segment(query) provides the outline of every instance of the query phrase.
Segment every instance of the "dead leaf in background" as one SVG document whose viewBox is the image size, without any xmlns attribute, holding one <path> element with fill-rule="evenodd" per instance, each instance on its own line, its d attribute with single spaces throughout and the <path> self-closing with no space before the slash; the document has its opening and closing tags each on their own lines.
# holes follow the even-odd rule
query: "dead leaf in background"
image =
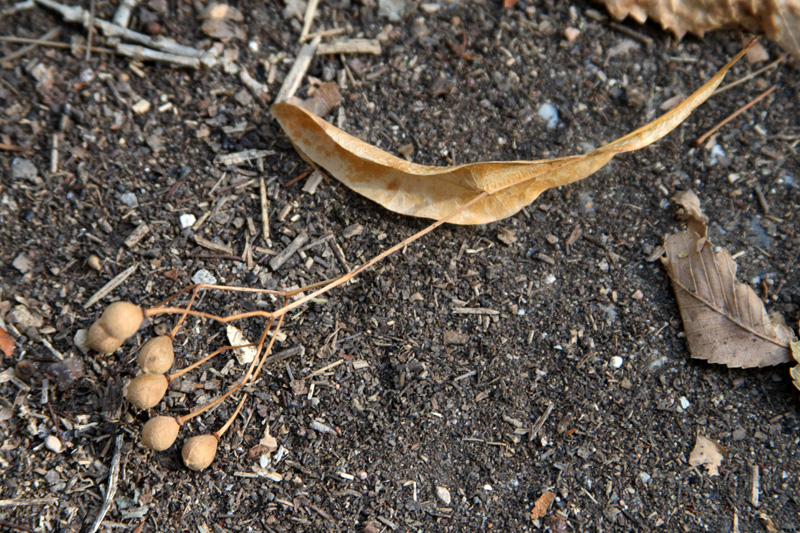
<svg viewBox="0 0 800 533">
<path fill-rule="evenodd" d="M 800 391 L 800 364 L 791 368 L 790 373 L 795 387 Z M 791 343 L 791 349 L 793 357 L 796 362 L 800 363 L 800 341 L 796 341 Z"/>
<path fill-rule="evenodd" d="M 580 180 L 592 174 L 620 153 L 638 150 L 660 139 L 687 118 L 692 111 L 707 99 L 721 82 L 729 68 L 752 47 L 751 43 L 698 90 L 679 105 L 654 121 L 615 141 L 587 154 L 550 160 L 501 162 L 487 162 L 447 167 L 423 166 L 398 158 L 348 134 L 300 107 L 287 103 L 274 104 L 271 110 L 299 154 L 305 159 L 321 167 L 350 188 L 392 211 L 408 215 L 446 221 L 457 224 L 483 224 L 509 217 L 531 203 L 545 190 Z"/>
<path fill-rule="evenodd" d="M 550 505 L 555 496 L 553 492 L 549 491 L 545 491 L 535 502 L 530 514 L 531 520 L 537 520 L 545 516 Z"/>
<path fill-rule="evenodd" d="M 0 349 L 7 357 L 11 357 L 13 354 L 15 345 L 13 341 L 6 331 L 0 326 Z"/>
<path fill-rule="evenodd" d="M 719 475 L 719 468 L 724 457 L 725 449 L 718 443 L 702 435 L 697 435 L 696 443 L 690 455 L 689 464 L 693 466 L 705 466 L 710 476 Z"/>
<path fill-rule="evenodd" d="M 662 259 L 672 281 L 681 313 L 689 349 L 692 357 L 733 367 L 762 367 L 790 361 L 789 347 L 794 335 L 778 316 L 769 317 L 761 300 L 749 286 L 735 279 L 737 265 L 724 248 L 715 254 L 706 236 L 706 218 L 700 210 L 698 197 L 691 191 L 679 193 L 673 200 L 685 208 L 689 226 L 687 230 L 667 237 L 664 246 L 667 254 Z"/>
<path fill-rule="evenodd" d="M 727 26 L 738 25 L 748 29 L 761 31 L 796 58 L 800 60 L 800 0 L 776 0 L 764 1 L 742 0 L 595 0 L 604 4 L 614 18 L 621 20 L 629 16 L 638 22 L 643 24 L 649 17 L 661 24 L 662 28 L 672 32 L 679 40 L 688 32 L 702 37 L 705 32 Z"/>
</svg>

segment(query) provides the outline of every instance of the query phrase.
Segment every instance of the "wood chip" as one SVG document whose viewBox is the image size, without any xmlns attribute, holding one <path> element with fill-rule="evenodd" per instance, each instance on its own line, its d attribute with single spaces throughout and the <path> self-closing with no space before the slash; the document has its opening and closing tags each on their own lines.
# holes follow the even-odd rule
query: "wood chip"
<svg viewBox="0 0 800 533">
<path fill-rule="evenodd" d="M 317 187 L 322 182 L 323 176 L 321 172 L 316 169 L 311 175 L 305 182 L 302 191 L 312 195 L 315 194 Z"/>
<path fill-rule="evenodd" d="M 320 44 L 317 50 L 317 55 L 354 54 L 364 54 L 379 55 L 383 52 L 379 41 L 375 39 L 363 39 L 356 38 L 338 41 L 332 43 Z"/>
<path fill-rule="evenodd" d="M 126 239 L 123 243 L 130 249 L 134 248 L 146 235 L 150 231 L 149 226 L 145 223 L 141 223 Z"/>
<path fill-rule="evenodd" d="M 221 166 L 236 165 L 263 158 L 274 154 L 275 152 L 268 150 L 262 150 L 252 149 L 224 155 L 215 156 L 214 163 Z"/>
<path fill-rule="evenodd" d="M 265 180 L 261 177 L 260 182 L 260 204 L 261 208 L 262 230 L 264 240 L 269 239 L 270 235 L 269 220 L 267 191 Z"/>
<path fill-rule="evenodd" d="M 461 307 L 454 307 L 452 310 L 453 313 L 460 314 L 488 315 L 498 315 L 501 313 L 498 311 L 493 309 L 483 308 Z"/>
<path fill-rule="evenodd" d="M 124 282 L 134 273 L 138 266 L 136 263 L 116 276 L 105 285 L 87 300 L 83 307 L 87 308 L 103 298 Z"/>
<path fill-rule="evenodd" d="M 220 243 L 216 243 L 205 238 L 199 235 L 195 234 L 193 237 L 196 244 L 202 247 L 222 254 L 229 255 L 234 255 L 234 250 L 231 246 L 224 244 Z"/>
<path fill-rule="evenodd" d="M 287 75 L 281 88 L 274 102 L 283 102 L 295 94 L 300 86 L 321 41 L 321 37 L 317 36 L 311 42 L 304 44 L 298 54 L 292 67 Z"/>
<path fill-rule="evenodd" d="M 307 242 L 309 237 L 306 233 L 301 233 L 282 251 L 271 259 L 269 265 L 272 270 L 277 270 L 295 253 Z"/>
</svg>

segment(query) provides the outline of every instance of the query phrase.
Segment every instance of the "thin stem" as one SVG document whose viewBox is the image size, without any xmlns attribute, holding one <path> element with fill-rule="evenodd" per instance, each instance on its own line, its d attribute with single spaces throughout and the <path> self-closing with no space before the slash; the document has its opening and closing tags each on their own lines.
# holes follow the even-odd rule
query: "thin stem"
<svg viewBox="0 0 800 533">
<path fill-rule="evenodd" d="M 278 333 L 282 325 L 285 315 L 281 315 L 278 320 L 278 323 L 275 330 L 265 351 L 255 371 L 249 379 L 249 382 L 255 382 L 268 356 L 271 352 Z"/>
<path fill-rule="evenodd" d="M 357 275 L 380 261 L 390 255 L 429 233 L 438 227 L 444 224 L 463 211 L 467 209 L 476 203 L 488 197 L 490 193 L 485 191 L 449 214 L 409 237 L 397 244 L 387 249 L 350 272 L 328 283 L 321 288 L 273 312 L 272 316 L 280 317 L 292 310 L 325 293 L 332 289 L 345 283 Z M 245 314 L 238 315 L 243 318 Z"/>
<path fill-rule="evenodd" d="M 262 349 L 268 333 L 274 322 L 275 318 L 270 318 L 266 327 L 264 328 L 257 344 L 256 353 L 242 380 L 245 383 L 249 382 L 249 376 L 251 376 L 254 369 L 258 363 Z M 273 334 L 273 338 L 277 333 L 280 328 L 280 323 Z"/>
<path fill-rule="evenodd" d="M 173 339 L 179 330 L 186 318 L 201 288 L 195 288 L 185 309 L 185 312 L 181 316 L 172 330 L 170 335 Z"/>
<path fill-rule="evenodd" d="M 185 313 L 189 315 L 196 316 L 225 324 L 241 319 L 254 317 L 269 318 L 275 318 L 275 312 L 259 311 L 253 311 L 224 317 L 200 311 L 188 310 L 184 308 L 174 307 L 161 307 L 159 308 L 153 308 L 145 310 L 145 317 L 150 317 L 162 314 L 180 314 Z"/>
<path fill-rule="evenodd" d="M 175 418 L 181 426 L 187 421 L 206 412 L 207 411 L 217 406 L 234 393 L 244 386 L 243 380 L 240 380 L 226 392 L 217 398 L 205 405 L 185 415 L 180 416 Z"/>
<path fill-rule="evenodd" d="M 225 346 L 216 350 L 198 361 L 188 366 L 165 376 L 170 381 L 183 375 L 194 369 L 221 353 L 227 350 L 245 348 L 255 346 L 255 342 L 243 345 L 234 345 Z"/>
<path fill-rule="evenodd" d="M 228 420 L 220 429 L 213 433 L 213 435 L 218 441 L 230 427 L 241 410 L 245 402 L 249 395 L 245 392 L 242 397 L 237 407 L 234 412 Z"/>
</svg>

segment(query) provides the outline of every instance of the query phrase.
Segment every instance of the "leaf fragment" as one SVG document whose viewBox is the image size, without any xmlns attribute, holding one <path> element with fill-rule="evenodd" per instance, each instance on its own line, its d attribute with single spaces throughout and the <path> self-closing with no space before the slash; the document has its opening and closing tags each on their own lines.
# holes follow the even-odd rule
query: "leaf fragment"
<svg viewBox="0 0 800 533">
<path fill-rule="evenodd" d="M 621 20 L 628 16 L 643 24 L 649 17 L 661 24 L 662 28 L 672 32 L 679 40 L 688 32 L 702 37 L 705 32 L 725 27 L 738 25 L 751 30 L 757 28 L 795 57 L 800 59 L 800 0 L 778 0 L 762 1 L 742 0 L 597 0 L 603 3 L 614 18 Z"/>
<path fill-rule="evenodd" d="M 548 490 L 543 493 L 535 502 L 530 514 L 531 520 L 537 520 L 545 516 L 551 503 L 555 497 L 554 493 Z"/>
<path fill-rule="evenodd" d="M 725 449 L 718 443 L 702 435 L 698 435 L 696 441 L 695 445 L 690 455 L 689 464 L 693 466 L 705 466 L 710 476 L 719 475 L 719 468 L 724 457 Z"/>
<path fill-rule="evenodd" d="M 425 166 L 403 160 L 350 135 L 301 107 L 284 102 L 273 104 L 271 111 L 298 152 L 303 158 L 323 168 L 348 187 L 394 212 L 458 224 L 483 224 L 509 217 L 531 203 L 545 190 L 575 182 L 591 175 L 618 154 L 641 149 L 663 137 L 688 117 L 690 113 L 707 99 L 721 82 L 729 69 L 752 47 L 752 42 L 707 82 L 679 105 L 652 122 L 613 142 L 586 154 L 549 160 L 498 162 L 484 162 L 448 167 Z"/>
<path fill-rule="evenodd" d="M 0 349 L 7 357 L 11 357 L 14 352 L 15 345 L 12 339 L 6 331 L 0 326 Z"/>
<path fill-rule="evenodd" d="M 707 238 L 706 218 L 700 209 L 699 200 L 693 192 L 687 191 L 674 198 L 684 208 L 689 219 L 687 230 L 669 236 L 664 243 L 665 255 L 662 260 L 672 281 L 680 310 L 691 357 L 733 367 L 761 367 L 784 363 L 791 359 L 789 348 L 794 335 L 778 315 L 768 316 L 763 303 L 752 288 L 736 279 L 737 265 L 725 249 L 713 252 L 711 243 Z"/>
<path fill-rule="evenodd" d="M 228 324 L 226 327 L 226 334 L 231 345 L 234 346 L 242 346 L 242 347 L 234 349 L 234 353 L 240 365 L 245 365 L 251 363 L 255 358 L 257 354 L 256 346 L 245 346 L 251 343 L 245 337 L 242 331 L 233 325 Z"/>
</svg>

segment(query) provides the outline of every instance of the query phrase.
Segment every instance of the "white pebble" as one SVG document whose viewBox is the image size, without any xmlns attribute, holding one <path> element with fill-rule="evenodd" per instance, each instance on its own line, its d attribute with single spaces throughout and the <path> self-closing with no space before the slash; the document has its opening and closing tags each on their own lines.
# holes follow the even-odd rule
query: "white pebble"
<svg viewBox="0 0 800 533">
<path fill-rule="evenodd" d="M 558 112 L 555 106 L 549 103 L 544 103 L 539 107 L 538 112 L 539 117 L 543 119 L 546 123 L 548 129 L 554 129 L 558 125 L 559 121 Z"/>
<path fill-rule="evenodd" d="M 683 396 L 679 398 L 680 405 L 682 409 L 686 410 L 690 407 L 690 403 L 688 399 L 684 396 Z"/>
<path fill-rule="evenodd" d="M 49 450 L 59 455 L 63 450 L 63 445 L 58 437 L 51 434 L 46 437 L 44 441 L 45 447 Z"/>
<path fill-rule="evenodd" d="M 620 369 L 623 363 L 623 359 L 619 356 L 613 356 L 610 361 L 611 368 Z"/>
<path fill-rule="evenodd" d="M 719 161 L 719 157 L 725 157 L 726 153 L 720 145 L 716 144 L 711 148 L 711 155 L 710 164 L 711 166 L 716 165 Z"/>
<path fill-rule="evenodd" d="M 451 503 L 451 496 L 449 491 L 446 487 L 438 486 L 437 485 L 436 489 L 436 495 L 439 500 L 446 506 Z"/>
<path fill-rule="evenodd" d="M 181 228 L 185 229 L 194 225 L 196 221 L 196 217 L 192 214 L 182 214 L 179 219 Z"/>
<path fill-rule="evenodd" d="M 120 198 L 123 203 L 130 208 L 135 208 L 139 206 L 137 197 L 134 193 L 128 192 L 122 194 Z"/>
<path fill-rule="evenodd" d="M 639 475 L 640 480 L 645 484 L 649 483 L 650 479 L 651 481 L 651 476 L 648 474 L 644 472 L 640 472 Z"/>
<path fill-rule="evenodd" d="M 198 284 L 209 284 L 213 285 L 217 283 L 216 278 L 209 271 L 205 269 L 201 269 L 194 274 L 192 278 L 193 283 Z"/>
<path fill-rule="evenodd" d="M 150 110 L 151 106 L 150 102 L 146 100 L 141 100 L 132 106 L 132 111 L 137 114 L 142 114 L 146 113 Z"/>
</svg>

